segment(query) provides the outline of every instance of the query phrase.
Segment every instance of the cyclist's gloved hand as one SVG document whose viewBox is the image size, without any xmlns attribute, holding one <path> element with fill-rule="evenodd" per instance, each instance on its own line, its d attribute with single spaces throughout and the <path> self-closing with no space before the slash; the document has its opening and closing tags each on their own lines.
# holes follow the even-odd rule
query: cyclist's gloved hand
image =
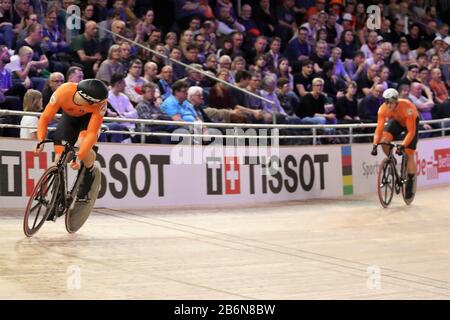
<svg viewBox="0 0 450 320">
<path fill-rule="evenodd" d="M 377 154 L 377 145 L 374 145 L 372 150 L 371 153 L 372 156 L 376 156 Z"/>
<path fill-rule="evenodd" d="M 44 148 L 44 144 L 41 144 L 38 148 L 38 144 L 40 143 L 36 144 L 36 145 L 33 151 L 34 151 L 35 156 L 36 155 L 40 154 L 43 150 Z"/>
<path fill-rule="evenodd" d="M 397 145 L 396 154 L 401 156 L 401 154 L 402 156 L 405 150 L 405 147 L 403 145 L 399 145 L 398 147 Z"/>
</svg>

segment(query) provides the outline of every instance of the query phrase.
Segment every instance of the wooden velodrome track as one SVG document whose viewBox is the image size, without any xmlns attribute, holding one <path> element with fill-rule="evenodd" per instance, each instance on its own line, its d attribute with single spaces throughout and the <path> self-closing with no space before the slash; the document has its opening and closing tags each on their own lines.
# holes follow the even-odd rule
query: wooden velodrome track
<svg viewBox="0 0 450 320">
<path fill-rule="evenodd" d="M 96 209 L 78 234 L 70 235 L 65 232 L 63 219 L 45 225 L 34 238 L 26 239 L 22 233 L 22 211 L 0 209 L 0 298 L 7 299 L 202 299 L 450 299 L 450 213 L 448 201 L 450 186 L 443 186 L 428 189 L 420 189 L 412 206 L 406 207 L 397 195 L 389 209 L 381 209 L 375 194 L 341 199 L 320 200 L 274 204 L 270 206 L 217 209 L 157 210 L 128 210 Z"/>
</svg>

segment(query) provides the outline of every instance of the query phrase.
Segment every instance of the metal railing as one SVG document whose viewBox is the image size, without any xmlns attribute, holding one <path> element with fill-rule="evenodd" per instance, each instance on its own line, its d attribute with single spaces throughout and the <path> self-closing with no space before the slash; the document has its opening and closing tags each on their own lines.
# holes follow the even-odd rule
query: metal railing
<svg viewBox="0 0 450 320">
<path fill-rule="evenodd" d="M 141 143 L 145 143 L 145 136 L 154 136 L 158 137 L 167 136 L 174 137 L 211 138 L 256 139 L 272 139 L 276 136 L 282 139 L 306 139 L 312 141 L 312 145 L 316 145 L 321 138 L 348 138 L 349 143 L 355 142 L 355 138 L 372 137 L 374 133 L 360 133 L 361 129 L 376 128 L 376 123 L 341 124 L 325 125 L 314 125 L 298 124 L 294 125 L 282 124 L 258 124 L 224 123 L 193 122 L 175 121 L 117 118 L 105 117 L 103 122 L 136 123 L 137 130 L 133 131 L 105 130 L 104 134 L 119 134 L 132 136 L 137 135 L 141 136 Z M 420 124 L 439 124 L 439 128 L 424 130 L 419 130 L 419 133 L 427 133 L 440 132 L 441 136 L 445 136 L 446 132 L 450 132 L 450 118 L 420 121 Z M 151 132 L 145 131 L 145 127 L 154 125 L 173 126 L 178 126 L 184 130 L 175 130 L 175 132 Z M 9 110 L 0 110 L 0 116 L 22 116 L 26 115 L 39 117 L 42 113 L 36 112 L 15 111 Z M 279 129 L 300 129 L 311 130 L 311 134 L 294 135 L 290 134 L 284 135 L 279 135 Z M 226 129 L 226 134 L 221 133 L 201 134 L 195 132 L 203 132 L 203 128 L 222 129 Z M 267 129 L 270 135 L 260 132 L 256 135 L 252 135 L 251 132 L 243 132 L 242 129 Z M 35 129 L 35 127 L 29 127 L 12 124 L 4 124 L 0 123 L 0 128 L 24 128 Z M 330 129 L 347 129 L 345 133 L 340 130 L 334 134 L 323 134 L 322 131 Z M 57 114 L 56 119 L 62 115 Z M 50 131 L 55 129 L 50 127 Z"/>
</svg>

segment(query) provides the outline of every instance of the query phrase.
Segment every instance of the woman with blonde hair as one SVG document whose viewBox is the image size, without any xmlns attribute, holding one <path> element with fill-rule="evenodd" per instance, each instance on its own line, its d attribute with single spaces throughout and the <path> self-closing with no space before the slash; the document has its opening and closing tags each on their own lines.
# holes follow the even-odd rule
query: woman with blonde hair
<svg viewBox="0 0 450 320">
<path fill-rule="evenodd" d="M 235 57 L 231 65 L 230 80 L 230 82 L 235 83 L 235 76 L 238 71 L 242 71 L 246 70 L 246 61 L 242 56 L 239 56 Z"/>
<path fill-rule="evenodd" d="M 23 116 L 20 125 L 21 125 L 20 132 L 20 138 L 29 139 L 36 139 L 38 120 L 38 116 L 31 116 L 27 115 Z M 23 102 L 24 111 L 35 112 L 42 111 L 42 96 L 41 92 L 36 90 L 31 89 L 26 92 Z M 21 126 L 28 127 L 33 127 L 31 128 L 24 128 Z"/>
<path fill-rule="evenodd" d="M 123 64 L 120 61 L 120 45 L 114 44 L 109 48 L 108 53 L 108 58 L 102 62 L 96 75 L 96 79 L 101 80 L 108 84 L 110 83 L 112 75 L 116 73 L 124 73 L 125 71 Z"/>
</svg>

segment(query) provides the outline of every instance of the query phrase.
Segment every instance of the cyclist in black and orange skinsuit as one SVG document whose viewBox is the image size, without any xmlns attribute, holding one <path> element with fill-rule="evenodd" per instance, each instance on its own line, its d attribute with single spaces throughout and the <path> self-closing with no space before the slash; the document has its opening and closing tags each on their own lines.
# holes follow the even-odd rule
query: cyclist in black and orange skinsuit
<svg viewBox="0 0 450 320">
<path fill-rule="evenodd" d="M 52 95 L 49 102 L 41 116 L 38 125 L 37 138 L 39 142 L 45 140 L 48 128 L 48 125 L 60 108 L 63 112 L 55 133 L 55 144 L 56 162 L 63 151 L 62 141 L 66 141 L 73 145 L 78 141 L 79 149 L 77 153 L 77 158 L 82 161 L 86 169 L 84 178 L 78 193 L 78 199 L 82 200 L 86 198 L 94 178 L 92 174 L 92 171 L 96 157 L 95 153 L 92 149 L 98 138 L 98 134 L 102 124 L 104 115 L 107 108 L 107 102 L 108 90 L 106 86 L 102 81 L 95 79 L 86 79 L 77 84 L 75 83 L 66 83 L 60 86 Z M 76 170 L 80 169 L 80 164 L 76 161 L 70 163 L 71 167 Z M 43 146 L 34 149 L 36 154 L 42 152 Z"/>
<path fill-rule="evenodd" d="M 377 125 L 373 141 L 374 146 L 372 154 L 376 156 L 376 145 L 381 142 L 387 143 L 392 141 L 398 137 L 402 132 L 406 130 L 406 134 L 404 139 L 401 144 L 402 147 L 396 153 L 400 153 L 404 151 L 407 156 L 407 167 L 408 177 L 406 185 L 406 192 L 405 197 L 410 199 L 413 195 L 413 184 L 416 172 L 415 152 L 418 140 L 418 135 L 419 115 L 417 109 L 413 103 L 405 99 L 398 99 L 398 93 L 395 89 L 389 88 L 382 94 L 385 101 L 379 108 Z M 389 146 L 383 145 L 383 150 L 387 156 L 389 152 Z M 388 121 L 386 126 L 383 124 Z"/>
</svg>

